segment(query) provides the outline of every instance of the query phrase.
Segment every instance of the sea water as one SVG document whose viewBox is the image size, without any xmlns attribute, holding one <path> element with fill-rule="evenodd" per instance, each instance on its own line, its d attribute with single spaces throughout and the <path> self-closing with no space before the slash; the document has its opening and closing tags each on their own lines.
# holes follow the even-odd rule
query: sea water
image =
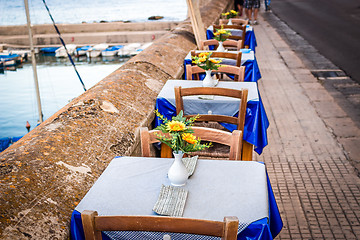
<svg viewBox="0 0 360 240">
<path fill-rule="evenodd" d="M 7 137 L 16 137 L 25 135 L 28 131 L 25 127 L 27 121 L 29 121 L 32 130 L 36 126 L 39 119 L 32 65 L 30 61 L 14 71 L 6 71 L 0 75 L 0 138 Z M 60 59 L 53 57 L 48 57 L 46 61 L 38 59 L 37 70 L 43 117 L 47 119 L 73 99 L 84 92 L 82 85 L 73 67 L 67 59 Z M 120 66 L 129 59 L 122 58 L 118 58 L 114 61 L 105 62 L 101 57 L 89 63 L 86 58 L 81 62 L 75 60 L 76 68 L 87 90 L 105 77 L 120 67 Z"/>
<path fill-rule="evenodd" d="M 146 21 L 151 16 L 164 16 L 163 21 L 180 21 L 186 18 L 187 8 L 185 0 L 69 0 L 45 0 L 56 23 L 72 23 L 110 21 L 131 21 L 135 22 Z M 31 61 L 13 71 L 6 71 L 0 75 L 0 138 L 22 136 L 27 133 L 26 120 L 30 123 L 32 129 L 37 125 L 38 113 Z M 81 84 L 68 59 L 57 59 L 53 57 L 49 58 L 38 59 L 37 69 L 39 82 L 42 108 L 44 119 L 48 118 L 64 106 L 70 101 L 84 92 Z M 75 62 L 81 77 L 88 89 L 122 65 L 128 59 L 119 59 L 115 62 L 99 60 L 89 62 L 86 58 Z M 23 0 L 10 1 L 6 0 L 0 0 L 0 25 L 26 25 L 26 20 Z M 52 24 L 42 0 L 29 0 L 30 15 L 32 24 Z"/>
<path fill-rule="evenodd" d="M 134 22 L 145 21 L 152 16 L 163 16 L 162 21 L 181 21 L 185 19 L 187 14 L 187 9 L 186 0 L 45 0 L 56 23 L 78 23 L 85 22 L 89 23 L 103 21 L 130 21 Z M 26 25 L 26 19 L 23 0 L 0 0 L 0 25 Z M 31 24 L 52 24 L 51 20 L 44 5 L 42 0 L 28 0 L 31 20 Z"/>
</svg>

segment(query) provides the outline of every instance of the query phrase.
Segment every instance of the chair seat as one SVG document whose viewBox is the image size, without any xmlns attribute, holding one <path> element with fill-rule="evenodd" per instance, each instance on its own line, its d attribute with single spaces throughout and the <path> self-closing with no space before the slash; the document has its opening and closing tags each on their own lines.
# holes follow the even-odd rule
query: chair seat
<svg viewBox="0 0 360 240">
<path fill-rule="evenodd" d="M 206 151 L 201 151 L 193 152 L 188 155 L 193 156 L 199 156 L 200 159 L 225 159 L 229 159 L 229 157 L 230 147 L 222 144 L 216 143 L 212 143 L 212 147 Z"/>
</svg>

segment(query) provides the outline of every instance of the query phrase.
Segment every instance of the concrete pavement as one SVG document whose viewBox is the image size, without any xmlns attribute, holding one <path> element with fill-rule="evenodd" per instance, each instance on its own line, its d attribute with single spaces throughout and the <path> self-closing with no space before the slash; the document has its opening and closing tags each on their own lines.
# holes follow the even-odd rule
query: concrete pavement
<svg viewBox="0 0 360 240">
<path fill-rule="evenodd" d="M 284 224 L 284 228 L 279 235 L 278 239 L 360 239 L 360 179 L 358 174 L 359 162 L 360 131 L 356 124 L 346 114 L 322 85 L 305 66 L 302 59 L 297 56 L 275 30 L 260 15 L 260 24 L 254 28 L 258 44 L 256 55 L 262 76 L 258 83 L 260 92 L 270 123 L 268 131 L 268 138 L 269 144 L 260 156 L 256 155 L 255 160 L 265 162 Z M 345 135 L 351 136 L 351 142 Z"/>
</svg>

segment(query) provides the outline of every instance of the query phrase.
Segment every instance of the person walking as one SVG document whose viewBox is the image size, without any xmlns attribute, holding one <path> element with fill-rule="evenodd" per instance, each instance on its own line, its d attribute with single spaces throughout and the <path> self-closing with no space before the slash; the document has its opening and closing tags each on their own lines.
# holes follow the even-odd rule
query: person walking
<svg viewBox="0 0 360 240">
<path fill-rule="evenodd" d="M 271 10 L 270 7 L 271 0 L 264 0 L 265 6 L 265 11 L 270 11 Z"/>
<path fill-rule="evenodd" d="M 260 0 L 245 0 L 244 5 L 244 6 L 246 9 L 247 16 L 250 24 L 257 25 L 258 23 L 257 19 L 258 13 L 260 6 Z"/>
</svg>

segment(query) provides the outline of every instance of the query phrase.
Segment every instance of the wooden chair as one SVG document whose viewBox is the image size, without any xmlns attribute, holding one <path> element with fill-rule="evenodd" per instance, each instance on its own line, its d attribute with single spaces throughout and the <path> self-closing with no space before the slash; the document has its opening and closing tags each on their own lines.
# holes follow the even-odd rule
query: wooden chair
<svg viewBox="0 0 360 240">
<path fill-rule="evenodd" d="M 234 76 L 234 81 L 238 81 L 243 82 L 245 78 L 245 66 L 238 67 L 236 66 L 226 65 L 222 65 L 222 66 L 217 69 L 219 70 L 212 70 L 212 72 L 219 73 L 233 74 Z M 194 76 L 194 80 L 199 80 L 199 78 L 198 74 L 201 73 L 205 73 L 205 70 L 197 66 L 192 66 L 189 64 L 187 64 L 186 67 L 186 79 L 189 80 L 193 80 L 193 74 Z"/>
<path fill-rule="evenodd" d="M 223 42 L 223 45 L 225 49 L 231 50 L 233 49 L 237 51 L 240 51 L 240 49 L 244 48 L 244 45 L 242 40 L 237 41 L 233 40 L 227 40 Z M 209 39 L 211 40 L 201 40 L 200 43 L 200 49 L 198 50 L 209 50 L 209 46 L 214 46 L 214 50 L 218 49 L 219 43 L 218 41 L 214 39 Z"/>
<path fill-rule="evenodd" d="M 222 96 L 236 98 L 240 100 L 238 117 L 229 116 L 223 115 L 212 115 L 214 114 L 199 115 L 197 121 L 202 122 L 208 121 L 215 122 L 222 122 L 237 125 L 237 130 L 244 131 L 244 127 L 246 111 L 247 103 L 248 89 L 244 89 L 240 90 L 224 88 L 212 87 L 203 87 L 187 88 L 183 88 L 179 86 L 174 87 L 175 93 L 175 98 L 177 115 L 181 111 L 185 112 L 184 107 L 183 98 L 186 96 L 207 95 Z M 196 115 L 184 115 L 184 117 L 190 118 Z"/>
<path fill-rule="evenodd" d="M 229 160 L 241 160 L 242 137 L 243 139 L 242 132 L 243 131 L 235 130 L 232 133 L 225 131 L 217 129 L 201 127 L 192 127 L 195 136 L 200 138 L 204 141 L 208 141 L 225 145 L 230 147 L 229 156 Z M 141 145 L 142 157 L 150 157 L 150 144 L 159 142 L 158 138 L 154 133 L 162 134 L 160 130 L 149 130 L 146 127 L 140 128 Z M 172 157 L 167 155 L 164 157 Z"/>
<path fill-rule="evenodd" d="M 186 233 L 210 236 L 220 237 L 225 240 L 236 240 L 239 222 L 237 217 L 224 217 L 224 222 L 216 221 L 176 217 L 154 216 L 99 216 L 96 211 L 85 210 L 81 214 L 82 221 L 86 240 L 102 240 L 101 231 L 139 231 L 162 232 Z"/>
<path fill-rule="evenodd" d="M 231 20 L 234 26 L 235 25 L 245 25 L 245 26 L 249 24 L 249 20 L 242 19 L 238 18 L 231 18 Z M 220 19 L 219 21 L 219 25 L 227 25 L 229 21 L 229 19 Z"/>
<path fill-rule="evenodd" d="M 241 36 L 236 36 L 232 35 L 228 36 L 228 39 L 236 40 L 236 41 L 240 40 L 244 40 L 242 41 L 245 42 L 246 29 L 246 25 L 213 25 L 213 32 L 215 33 L 217 29 L 221 29 L 222 26 L 225 29 L 235 29 L 243 31 Z"/>
</svg>

